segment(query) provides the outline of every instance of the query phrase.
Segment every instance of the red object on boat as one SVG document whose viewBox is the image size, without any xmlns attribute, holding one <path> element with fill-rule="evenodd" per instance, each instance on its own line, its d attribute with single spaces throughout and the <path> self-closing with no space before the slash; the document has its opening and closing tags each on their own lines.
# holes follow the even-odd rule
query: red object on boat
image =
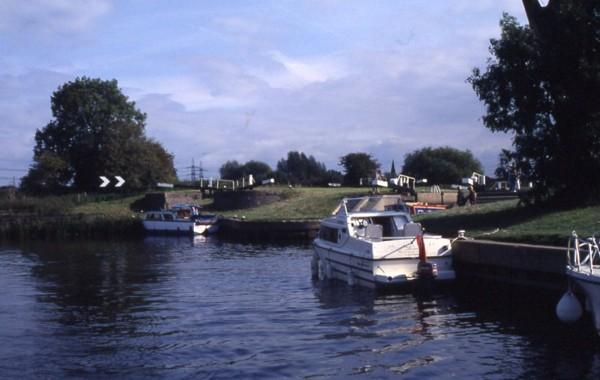
<svg viewBox="0 0 600 380">
<path fill-rule="evenodd" d="M 426 256 L 426 252 L 424 243 L 423 236 L 422 234 L 418 234 L 416 237 L 416 241 L 418 246 L 419 252 L 419 259 L 421 262 L 425 262 L 427 261 Z"/>
</svg>

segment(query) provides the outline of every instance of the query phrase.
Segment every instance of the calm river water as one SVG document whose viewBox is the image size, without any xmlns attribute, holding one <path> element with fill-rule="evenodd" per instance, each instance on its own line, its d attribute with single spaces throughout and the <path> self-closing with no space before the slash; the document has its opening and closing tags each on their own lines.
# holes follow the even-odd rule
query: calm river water
<svg viewBox="0 0 600 380">
<path fill-rule="evenodd" d="M 18 246 L 0 245 L 0 377 L 5 378 L 216 378 L 397 378 L 576 379 L 600 377 L 600 342 L 587 321 L 571 327 L 559 324 L 549 310 L 513 300 L 454 291 L 423 298 L 410 294 L 379 295 L 342 284 L 321 286 L 310 279 L 311 246 L 296 245 L 256 245 L 162 237 L 135 242 L 33 243 Z"/>
</svg>

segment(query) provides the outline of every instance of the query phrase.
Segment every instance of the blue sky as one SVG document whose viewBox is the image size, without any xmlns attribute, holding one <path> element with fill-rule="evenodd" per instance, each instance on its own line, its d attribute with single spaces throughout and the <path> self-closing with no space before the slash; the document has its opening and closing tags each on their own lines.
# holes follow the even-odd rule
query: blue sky
<svg viewBox="0 0 600 380">
<path fill-rule="evenodd" d="M 122 90 L 147 114 L 147 135 L 157 139 L 175 156 L 176 168 L 200 161 L 209 175 L 216 175 L 221 164 L 228 160 L 262 160 L 273 166 L 290 150 L 301 150 L 337 170 L 340 155 L 360 151 L 371 153 L 387 171 L 393 159 L 400 168 L 405 154 L 425 146 L 451 146 L 472 151 L 484 164 L 487 174 L 493 172 L 500 149 L 510 147 L 510 136 L 490 133 L 480 122 L 484 109 L 466 81 L 473 67 L 483 67 L 488 56 L 489 39 L 499 36 L 499 19 L 505 10 L 524 23 L 525 17 L 520 0 L 301 1 L 138 1 L 2 0 L 0 8 L 0 169 L 21 169 L 30 166 L 35 131 L 51 120 L 50 95 L 63 83 L 82 76 L 117 79 Z M 23 173 L 0 170 L 0 184 Z"/>
</svg>

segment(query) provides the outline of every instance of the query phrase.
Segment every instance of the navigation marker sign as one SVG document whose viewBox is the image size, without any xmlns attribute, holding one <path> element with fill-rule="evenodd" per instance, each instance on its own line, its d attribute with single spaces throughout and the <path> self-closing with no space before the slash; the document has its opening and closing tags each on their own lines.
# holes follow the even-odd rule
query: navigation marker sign
<svg viewBox="0 0 600 380">
<path fill-rule="evenodd" d="M 120 176 L 115 176 L 115 178 L 116 178 L 118 182 L 115 185 L 116 188 L 121 187 L 126 181 Z"/>
<path fill-rule="evenodd" d="M 101 179 L 102 183 L 100 184 L 100 188 L 103 188 L 107 186 L 110 182 L 110 181 L 107 177 L 103 176 L 98 177 Z"/>
<path fill-rule="evenodd" d="M 110 184 L 110 180 L 108 177 L 104 176 L 99 176 L 102 182 L 100 185 L 100 188 L 104 188 L 106 187 Z M 115 183 L 115 188 L 119 188 L 127 181 L 120 176 L 114 176 L 114 177 L 117 181 L 116 185 Z"/>
</svg>

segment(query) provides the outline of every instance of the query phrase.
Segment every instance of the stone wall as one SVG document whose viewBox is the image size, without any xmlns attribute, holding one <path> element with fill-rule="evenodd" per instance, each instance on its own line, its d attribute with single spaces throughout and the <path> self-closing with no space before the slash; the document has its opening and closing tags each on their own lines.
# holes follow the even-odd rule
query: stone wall
<svg viewBox="0 0 600 380">
<path fill-rule="evenodd" d="M 566 279 L 565 273 L 566 263 L 566 248 L 537 245 L 509 243 L 480 240 L 458 240 L 453 243 L 452 248 L 455 268 L 459 277 L 473 277 L 508 284 L 539 288 L 551 289 L 558 291 L 565 289 Z"/>
<path fill-rule="evenodd" d="M 214 193 L 213 209 L 218 210 L 231 210 L 249 208 L 275 202 L 281 200 L 281 196 L 279 193 L 271 192 L 247 190 L 241 190 L 239 191 L 219 191 Z"/>
<path fill-rule="evenodd" d="M 161 192 L 147 193 L 143 199 L 133 205 L 133 208 L 137 210 L 154 210 L 167 209 L 178 204 L 186 204 L 197 205 L 202 198 L 202 193 L 199 191 L 178 191 L 176 192 Z"/>
</svg>

